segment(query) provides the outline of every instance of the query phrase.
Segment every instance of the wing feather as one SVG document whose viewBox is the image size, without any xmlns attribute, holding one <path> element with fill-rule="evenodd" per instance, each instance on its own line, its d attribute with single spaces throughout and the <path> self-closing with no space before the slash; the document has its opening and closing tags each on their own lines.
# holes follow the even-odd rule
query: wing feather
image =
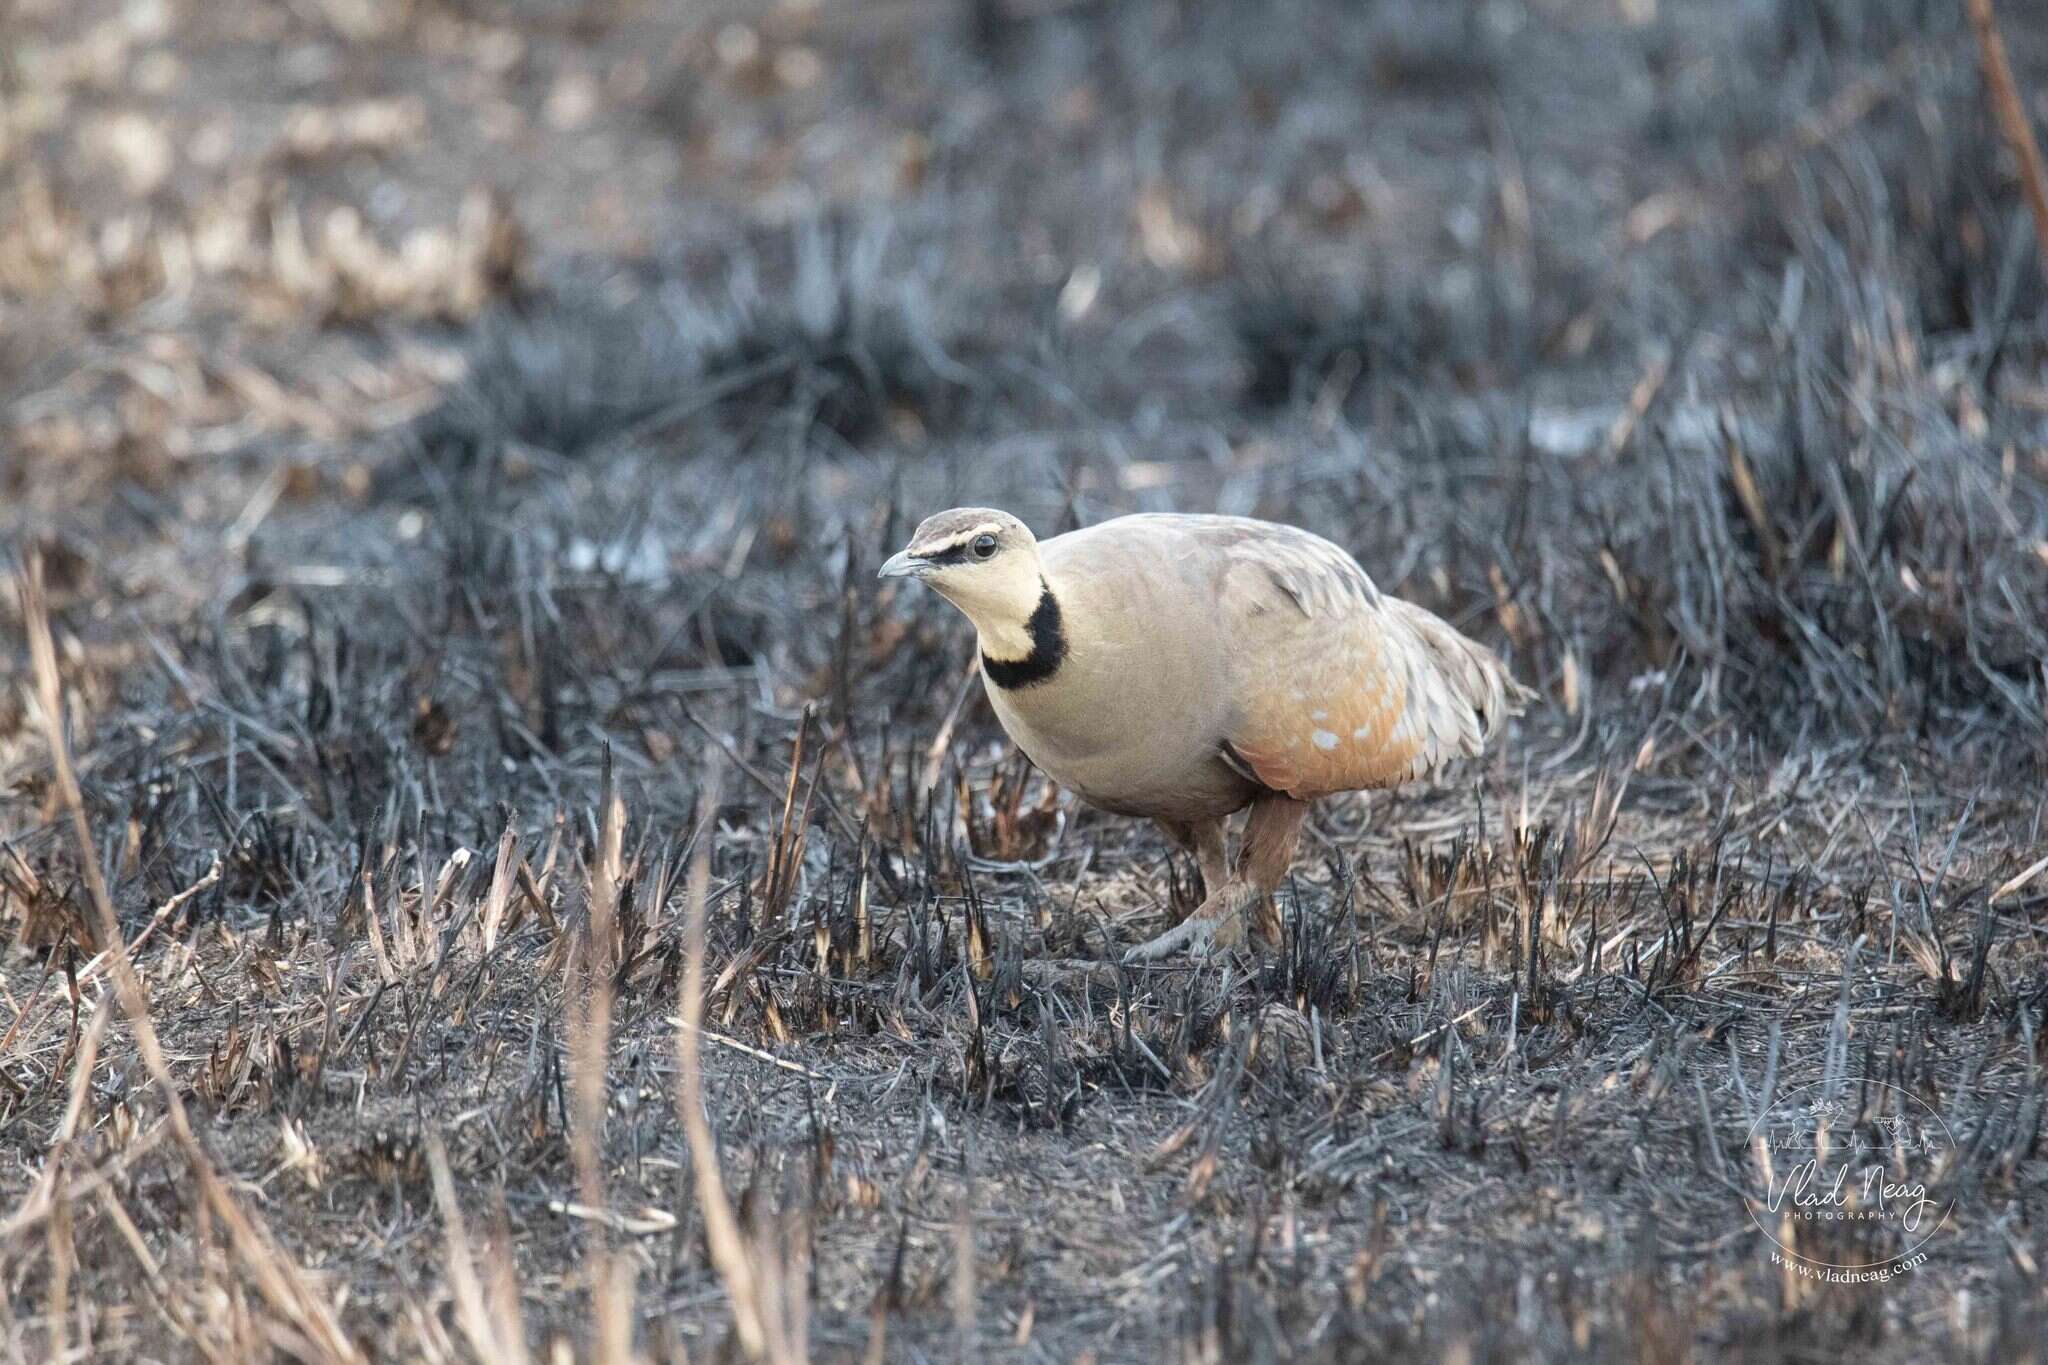
<svg viewBox="0 0 2048 1365">
<path fill-rule="evenodd" d="M 1264 785 L 1301 797 L 1394 785 L 1428 775 L 1456 758 L 1475 756 L 1529 696 L 1495 655 L 1420 606 L 1382 595 L 1351 556 L 1329 542 L 1292 528 L 1272 527 L 1270 534 L 1246 534 L 1227 543 L 1222 596 L 1236 657 L 1237 720 L 1227 746 Z"/>
<path fill-rule="evenodd" d="M 1219 605 L 1233 717 L 1217 740 L 1220 760 L 1254 781 L 1300 797 L 1394 785 L 1428 775 L 1458 757 L 1475 756 L 1532 694 L 1516 683 L 1498 657 L 1422 607 L 1383 595 L 1353 557 L 1335 544 L 1295 527 L 1238 517 L 1172 514 L 1137 514 L 1057 538 L 1043 547 L 1055 554 L 1127 553 L 1141 539 L 1146 553 L 1173 561 L 1198 599 L 1190 609 Z"/>
</svg>

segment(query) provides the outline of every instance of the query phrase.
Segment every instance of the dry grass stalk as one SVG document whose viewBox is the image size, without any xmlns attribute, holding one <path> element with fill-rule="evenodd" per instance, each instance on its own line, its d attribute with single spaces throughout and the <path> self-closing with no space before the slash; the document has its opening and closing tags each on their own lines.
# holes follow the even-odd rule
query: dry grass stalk
<svg viewBox="0 0 2048 1365">
<path fill-rule="evenodd" d="M 793 748 L 783 799 L 782 811 L 770 848 L 768 863 L 762 882 L 762 912 L 764 925 L 778 921 L 795 889 L 801 866 L 804 842 L 803 831 L 808 827 L 811 804 L 817 789 L 816 774 L 805 793 L 803 808 L 798 812 L 795 803 L 814 708 L 807 705 L 803 711 Z"/>
<path fill-rule="evenodd" d="M 151 920 L 127 947 L 127 953 L 131 958 L 167 918 L 201 892 L 218 884 L 222 871 L 221 861 L 216 856 L 208 872 L 190 886 L 167 899 L 152 916 Z M 78 973 L 77 981 L 81 987 L 98 976 L 105 969 L 110 954 L 104 949 L 88 962 Z"/>
<path fill-rule="evenodd" d="M 1783 552 L 1766 500 L 1744 451 L 1733 420 L 1724 414 L 1722 422 L 1722 436 L 1731 485 L 1757 536 L 1763 571 L 1767 580 L 1775 584 L 1781 576 Z"/>
<path fill-rule="evenodd" d="M 954 1271 L 951 1296 L 954 1324 L 961 1360 L 974 1359 L 977 1354 L 977 1310 L 979 1299 L 974 1252 L 974 1215 L 971 1161 L 963 1184 L 955 1230 Z"/>
<path fill-rule="evenodd" d="M 435 1198 L 443 1219 L 447 1244 L 447 1271 L 457 1313 L 457 1322 L 480 1361 L 520 1365 L 529 1359 L 515 1290 L 508 1303 L 495 1274 L 490 1302 L 477 1275 L 465 1220 L 451 1174 L 445 1146 L 438 1133 L 429 1130 L 425 1142 Z"/>
<path fill-rule="evenodd" d="M 503 926 L 516 878 L 518 836 L 509 825 L 502 835 L 492 881 L 480 919 L 485 954 L 494 953 Z"/>
<path fill-rule="evenodd" d="M 155 1304 L 180 1338 L 213 1360 L 224 1359 L 194 1327 L 187 1312 L 173 1295 L 164 1279 L 160 1263 L 149 1249 L 135 1223 L 111 1188 L 103 1186 L 94 1191 L 102 1212 L 114 1226 L 135 1259 L 151 1292 Z"/>
<path fill-rule="evenodd" d="M 52 1189 L 52 1213 L 45 1226 L 46 1252 L 51 1269 L 46 1294 L 47 1341 L 50 1361 L 62 1361 L 70 1356 L 67 1327 L 70 1316 L 70 1277 L 75 1261 L 75 1246 L 70 1217 L 70 1199 L 66 1189 L 66 1171 L 69 1155 L 67 1148 L 59 1147 L 49 1160 Z"/>
<path fill-rule="evenodd" d="M 1989 899 L 1991 903 L 1997 903 L 2008 897 L 2016 894 L 2041 873 L 2048 870 L 2048 854 L 2044 856 L 2002 884 L 1991 893 Z"/>
<path fill-rule="evenodd" d="M 600 800 L 598 845 L 591 873 L 587 908 L 572 955 L 569 982 L 573 1058 L 571 1147 L 582 1203 L 593 1210 L 605 1210 L 607 1197 L 603 1161 L 603 1128 L 609 1093 L 607 1079 L 618 934 L 618 898 L 626 875 L 623 850 L 624 807 L 607 757 Z M 598 1241 L 589 1258 L 589 1289 L 597 1359 L 608 1362 L 631 1360 L 632 1314 L 630 1279 L 623 1293 L 605 1221 L 599 1219 L 593 1235 Z M 500 870 L 507 868 L 512 850 L 501 842 Z M 509 891 L 509 877 L 494 877 L 494 891 L 501 881 Z"/>
<path fill-rule="evenodd" d="M 64 1359 L 68 1353 L 69 1284 L 76 1257 L 70 1210 L 75 1194 L 71 1189 L 68 1171 L 71 1150 L 91 1094 L 91 1077 L 114 1002 L 103 996 L 77 1050 L 66 1109 L 41 1175 L 24 1206 L 24 1212 L 32 1211 L 45 1221 L 45 1243 L 52 1274 L 46 1294 L 50 1359 Z"/>
<path fill-rule="evenodd" d="M 677 1037 L 679 1073 L 677 1101 L 690 1150 L 690 1158 L 712 1263 L 727 1291 L 739 1344 L 749 1358 L 780 1362 L 801 1359 L 788 1341 L 779 1317 L 769 1311 L 763 1280 L 723 1184 L 716 1143 L 704 1114 L 700 1046 L 705 998 L 705 922 L 708 898 L 710 838 L 698 840 L 686 884 L 683 975 Z M 717 797 L 707 789 L 700 823 L 709 831 Z"/>
<path fill-rule="evenodd" d="M 2021 179 L 2033 223 L 2044 275 L 2048 273 L 2048 173 L 2019 94 L 1991 0 L 1965 0 L 1965 7 L 1977 41 L 1987 97 L 2004 138 L 2019 164 Z"/>
<path fill-rule="evenodd" d="M 331 1305 L 313 1287 L 305 1273 L 243 1209 L 220 1178 L 195 1133 L 151 1017 L 147 998 L 120 930 L 71 759 L 63 719 L 63 692 L 44 594 L 40 556 L 32 555 L 18 588 L 29 646 L 38 707 L 61 805 L 68 817 L 102 942 L 108 944 L 116 996 L 134 1034 L 138 1052 L 164 1102 L 173 1135 L 198 1188 L 203 1209 L 224 1226 L 234 1252 L 265 1302 L 300 1336 L 317 1360 L 356 1363 L 364 1358 L 342 1328 Z"/>
</svg>

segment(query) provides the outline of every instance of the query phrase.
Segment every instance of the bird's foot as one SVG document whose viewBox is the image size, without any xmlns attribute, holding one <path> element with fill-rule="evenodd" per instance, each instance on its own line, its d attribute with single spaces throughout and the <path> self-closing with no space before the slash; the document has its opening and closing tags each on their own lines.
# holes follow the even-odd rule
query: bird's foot
<svg viewBox="0 0 2048 1365">
<path fill-rule="evenodd" d="M 1126 952 L 1122 961 L 1128 964 L 1157 960 L 1182 951 L 1198 960 L 1206 958 L 1216 951 L 1236 946 L 1244 938 L 1244 910 L 1257 899 L 1255 892 L 1241 884 L 1233 883 L 1217 891 L 1200 907 L 1179 924 Z"/>
<path fill-rule="evenodd" d="M 1215 922 L 1192 915 L 1179 924 L 1148 941 L 1132 948 L 1125 953 L 1123 961 L 1128 964 L 1157 960 L 1186 949 L 1195 958 L 1206 958 L 1215 946 Z"/>
</svg>

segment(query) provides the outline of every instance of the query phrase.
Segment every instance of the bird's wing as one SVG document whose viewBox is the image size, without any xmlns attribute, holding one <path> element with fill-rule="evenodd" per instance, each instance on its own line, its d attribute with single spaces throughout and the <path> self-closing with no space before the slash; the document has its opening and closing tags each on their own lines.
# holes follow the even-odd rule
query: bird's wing
<svg viewBox="0 0 2048 1365">
<path fill-rule="evenodd" d="M 1239 521 L 1207 538 L 1225 560 L 1220 585 L 1237 703 L 1226 750 L 1263 785 L 1302 798 L 1336 792 L 1388 786 L 1427 775 L 1456 757 L 1478 755 L 1506 715 L 1516 712 L 1527 695 L 1496 656 L 1423 608 L 1382 595 L 1350 555 L 1329 542 L 1297 529 Z"/>
</svg>

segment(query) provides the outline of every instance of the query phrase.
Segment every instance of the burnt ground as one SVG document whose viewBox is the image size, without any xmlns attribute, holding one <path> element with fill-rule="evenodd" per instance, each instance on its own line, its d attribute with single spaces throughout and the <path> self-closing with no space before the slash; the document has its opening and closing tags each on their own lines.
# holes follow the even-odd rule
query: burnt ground
<svg viewBox="0 0 2048 1365">
<path fill-rule="evenodd" d="M 0 1335 L 11 1359 L 683 1358 L 958 1359 L 2039 1359 L 2048 1330 L 2041 1070 L 2048 1053 L 2048 289 L 1959 6 L 1933 0 L 901 2 L 709 6 L 562 0 L 12 0 L 0 34 L 0 1065 Z M 919 515 L 964 500 L 1006 505 L 1045 532 L 1135 509 L 1228 510 L 1291 520 L 1344 542 L 1380 581 L 1502 649 L 1542 698 L 1495 753 L 1433 786 L 1325 803 L 1261 952 L 1199 968 L 1119 969 L 1119 954 L 1192 904 L 1195 872 L 1149 828 L 1080 809 L 1013 757 L 968 676 L 969 636 L 942 604 L 871 577 Z M 1847 1139 L 1921 1105 L 1948 1137 L 1889 1160 L 1952 1211 L 1922 1248 L 1893 1222 L 1767 1223 L 1813 1262 L 1925 1261 L 1879 1284 L 1829 1284 L 1784 1265 L 1750 1216 L 1766 1178 L 1751 1126 L 1809 1086 Z M 45 601 L 85 836 L 72 818 L 29 654 Z M 2048 15 L 2006 2 L 2004 34 L 2036 122 L 2048 120 Z M 117 1006 L 97 879 L 147 992 L 146 1022 Z M 704 1001 L 699 1067 L 678 1046 L 683 1001 Z M 690 994 L 692 908 L 704 909 L 703 992 Z"/>
</svg>

